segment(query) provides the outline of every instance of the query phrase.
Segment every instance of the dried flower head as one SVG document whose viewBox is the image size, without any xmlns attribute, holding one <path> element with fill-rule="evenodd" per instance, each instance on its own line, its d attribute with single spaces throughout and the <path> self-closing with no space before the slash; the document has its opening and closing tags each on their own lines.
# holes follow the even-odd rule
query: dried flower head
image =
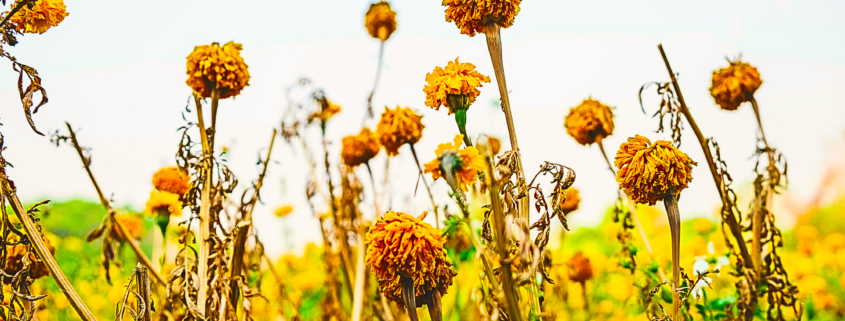
<svg viewBox="0 0 845 321">
<path fill-rule="evenodd" d="M 398 149 L 405 144 L 416 144 L 421 138 L 424 126 L 421 121 L 422 116 L 418 114 L 408 107 L 397 107 L 392 110 L 386 107 L 376 128 L 376 132 L 379 137 L 381 143 L 389 156 L 394 156 L 398 154 Z"/>
<path fill-rule="evenodd" d="M 497 138 L 490 136 L 488 136 L 488 144 L 490 148 L 491 154 L 494 156 L 498 155 L 498 154 L 501 150 L 501 141 Z"/>
<path fill-rule="evenodd" d="M 325 100 L 318 101 L 320 105 L 320 110 L 314 113 L 309 116 L 309 122 L 315 119 L 319 119 L 322 123 L 326 123 L 329 119 L 341 111 L 341 107 L 338 105 L 333 103 L 327 99 L 323 99 Z"/>
<path fill-rule="evenodd" d="M 44 262 L 38 258 L 34 250 L 30 250 L 28 245 L 21 244 L 17 244 L 12 246 L 6 245 L 7 256 L 4 268 L 5 273 L 11 275 L 15 275 L 23 269 L 24 265 L 23 259 L 28 252 L 30 278 L 34 280 L 49 275 L 49 270 Z M 55 254 L 55 249 L 47 238 L 42 238 L 45 245 L 51 254 Z M 9 284 L 12 280 L 12 278 L 4 278 L 4 283 Z"/>
<path fill-rule="evenodd" d="M 571 281 L 580 283 L 585 282 L 593 277 L 593 269 L 589 259 L 582 252 L 578 252 L 571 258 L 568 265 L 570 266 L 569 278 Z"/>
<path fill-rule="evenodd" d="M 178 216 L 182 214 L 182 203 L 179 199 L 179 195 L 169 192 L 155 190 L 151 192 L 149 200 L 147 201 L 144 213 L 153 216 L 163 215 Z"/>
<path fill-rule="evenodd" d="M 188 78 L 186 82 L 197 94 L 204 98 L 212 97 L 212 91 L 217 89 L 220 99 L 237 96 L 243 88 L 249 85 L 250 76 L 248 71 L 248 67 L 240 55 L 242 48 L 241 44 L 230 42 L 222 46 L 215 42 L 210 45 L 196 46 L 193 51 L 187 58 L 187 70 Z"/>
<path fill-rule="evenodd" d="M 152 183 L 157 190 L 172 193 L 178 195 L 184 195 L 190 189 L 192 185 L 190 176 L 188 174 L 177 167 L 165 167 L 157 171 L 153 176 Z"/>
<path fill-rule="evenodd" d="M 9 24 L 13 26 L 15 30 L 21 33 L 37 33 L 42 34 L 52 27 L 57 26 L 70 14 L 66 12 L 66 7 L 62 0 L 37 0 L 29 5 L 25 5 L 13 16 L 8 20 Z M 6 11 L 7 17 L 10 11 Z"/>
<path fill-rule="evenodd" d="M 283 218 L 287 216 L 292 213 L 294 209 L 292 205 L 283 205 L 279 207 L 273 212 L 276 217 Z"/>
<path fill-rule="evenodd" d="M 115 215 L 115 218 L 125 229 L 127 233 L 131 238 L 135 239 L 139 239 L 143 237 L 145 233 L 143 223 L 140 217 L 136 215 L 126 213 L 126 214 Z M 111 238 L 116 239 L 121 239 L 117 226 L 113 225 L 112 226 L 109 232 Z"/>
<path fill-rule="evenodd" d="M 443 106 L 447 107 L 450 115 L 457 109 L 467 109 L 473 103 L 480 92 L 477 88 L 482 86 L 482 82 L 490 83 L 490 78 L 476 71 L 474 65 L 470 63 L 459 63 L 458 57 L 454 61 L 450 61 L 445 68 L 437 67 L 430 73 L 426 73 L 426 79 L 427 85 L 423 86 L 426 94 L 426 105 L 436 110 Z"/>
<path fill-rule="evenodd" d="M 462 33 L 472 37 L 477 33 L 481 33 L 485 32 L 485 26 L 496 23 L 500 28 L 508 28 L 513 24 L 514 20 L 520 9 L 519 6 L 522 0 L 443 0 L 442 5 L 447 7 L 446 12 L 446 21 L 455 23 Z"/>
<path fill-rule="evenodd" d="M 390 4 L 386 1 L 383 1 L 371 4 L 365 16 L 365 26 L 368 32 L 373 38 L 377 38 L 385 42 L 395 30 L 397 25 L 396 18 L 396 13 L 391 9 Z"/>
<path fill-rule="evenodd" d="M 368 246 L 366 256 L 366 262 L 377 278 L 381 290 L 388 299 L 403 307 L 401 276 L 412 278 L 417 299 L 431 291 L 438 291 L 443 295 L 452 283 L 452 279 L 456 274 L 452 267 L 452 263 L 447 257 L 447 253 L 443 246 L 445 241 L 441 236 L 441 231 L 422 221 L 428 212 L 425 212 L 417 218 L 404 213 L 390 211 L 381 218 L 377 220 L 367 233 Z M 423 301 L 417 300 L 418 304 Z"/>
<path fill-rule="evenodd" d="M 565 201 L 560 206 L 560 207 L 564 214 L 568 214 L 578 209 L 579 208 L 580 200 L 579 190 L 574 188 L 567 188 L 564 193 L 565 197 Z"/>
<path fill-rule="evenodd" d="M 377 135 L 365 126 L 358 135 L 349 136 L 342 138 L 342 145 L 341 156 L 345 164 L 351 167 L 354 167 L 367 162 L 378 154 L 380 151 L 381 146 Z"/>
<path fill-rule="evenodd" d="M 611 108 L 595 100 L 588 98 L 579 105 L 571 109 L 569 113 L 565 118 L 564 125 L 568 134 L 572 137 L 579 143 L 583 145 L 589 145 L 612 134 L 614 128 L 613 115 Z"/>
<path fill-rule="evenodd" d="M 731 111 L 737 109 L 741 103 L 748 101 L 751 95 L 753 95 L 762 84 L 762 80 L 758 71 L 755 67 L 747 63 L 740 61 L 731 62 L 728 67 L 717 70 L 713 72 L 711 87 L 710 92 L 716 103 L 723 109 Z"/>
<path fill-rule="evenodd" d="M 441 163 L 442 157 L 447 151 L 456 152 L 459 157 L 455 159 L 459 163 L 454 165 L 456 184 L 464 190 L 468 190 L 468 186 L 472 184 L 476 181 L 478 172 L 484 170 L 485 161 L 476 148 L 472 146 L 462 149 L 460 147 L 463 141 L 463 135 L 458 134 L 454 139 L 454 143 L 445 143 L 438 145 L 435 153 L 438 157 L 423 166 L 425 167 L 424 173 L 431 173 L 433 181 L 445 176 L 441 169 Z"/>
<path fill-rule="evenodd" d="M 687 186 L 692 179 L 692 166 L 697 164 L 684 153 L 674 147 L 667 141 L 659 140 L 652 144 L 648 138 L 637 135 L 622 144 L 617 152 L 615 159 L 615 164 L 618 168 L 617 179 L 620 189 L 622 189 L 637 203 L 653 205 L 665 197 L 676 195 Z"/>
</svg>

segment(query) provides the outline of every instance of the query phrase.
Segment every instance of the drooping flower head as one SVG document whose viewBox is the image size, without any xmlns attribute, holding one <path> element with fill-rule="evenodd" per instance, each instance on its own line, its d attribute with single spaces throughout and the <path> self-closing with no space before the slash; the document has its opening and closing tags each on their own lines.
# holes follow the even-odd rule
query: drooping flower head
<svg viewBox="0 0 845 321">
<path fill-rule="evenodd" d="M 502 28 L 508 28 L 513 24 L 514 20 L 520 9 L 519 6 L 522 0 L 443 0 L 442 5 L 447 6 L 446 13 L 446 22 L 455 22 L 456 26 L 460 29 L 462 34 L 473 36 L 477 33 L 481 33 L 485 32 L 485 26 L 492 24 L 497 24 Z"/>
<path fill-rule="evenodd" d="M 136 215 L 126 213 L 124 214 L 116 215 L 115 218 L 125 229 L 130 238 L 139 239 L 143 237 L 145 233 L 143 223 L 140 218 Z M 122 238 L 116 226 L 112 225 L 112 227 L 109 232 L 111 238 L 116 239 L 120 239 Z"/>
<path fill-rule="evenodd" d="M 394 156 L 398 154 L 398 149 L 405 144 L 415 144 L 420 140 L 424 126 L 421 121 L 422 116 L 418 114 L 408 107 L 397 107 L 392 110 L 386 107 L 376 128 L 376 132 L 381 143 L 389 156 Z"/>
<path fill-rule="evenodd" d="M 395 302 L 399 307 L 403 307 L 401 276 L 413 279 L 417 304 L 421 305 L 425 301 L 418 299 L 435 290 L 444 295 L 452 283 L 452 279 L 456 274 L 452 267 L 452 263 L 447 257 L 447 253 L 443 246 L 445 240 L 441 235 L 441 231 L 422 221 L 428 212 L 424 212 L 419 218 L 403 213 L 390 211 L 376 221 L 367 234 L 367 245 L 366 262 L 378 279 L 379 287 L 388 300 Z"/>
<path fill-rule="evenodd" d="M 29 5 L 25 5 L 13 16 L 9 18 L 8 23 L 13 26 L 16 31 L 23 33 L 37 33 L 42 34 L 52 27 L 57 26 L 70 14 L 66 12 L 66 7 L 62 0 L 37 0 Z M 7 16 L 11 11 L 6 11 Z"/>
<path fill-rule="evenodd" d="M 174 167 L 168 167 L 162 168 L 155 173 L 152 180 L 153 185 L 157 190 L 172 193 L 180 196 L 186 194 L 191 187 L 191 180 L 189 175 L 177 167 L 173 166 Z"/>
<path fill-rule="evenodd" d="M 36 254 L 34 249 L 30 251 L 29 245 L 21 244 L 14 245 L 6 245 L 7 256 L 5 264 L 3 268 L 6 274 L 15 275 L 24 268 L 23 258 L 28 254 L 30 277 L 33 280 L 41 278 L 50 274 L 46 265 Z M 51 254 L 55 254 L 55 249 L 47 238 L 45 237 L 41 239 Z M 4 283 L 9 284 L 12 280 L 12 278 L 4 278 Z M 19 240 L 11 240 L 16 242 Z"/>
<path fill-rule="evenodd" d="M 283 218 L 287 216 L 292 213 L 294 209 L 292 205 L 283 205 L 279 207 L 273 212 L 276 217 Z"/>
<path fill-rule="evenodd" d="M 385 42 L 395 30 L 397 25 L 396 18 L 396 13 L 391 9 L 390 4 L 386 1 L 383 1 L 371 4 L 365 16 L 365 26 L 368 32 L 373 38 L 377 38 Z"/>
<path fill-rule="evenodd" d="M 179 195 L 168 192 L 155 190 L 151 192 L 150 197 L 146 204 L 144 213 L 153 216 L 179 216 L 182 212 L 182 203 L 179 199 Z"/>
<path fill-rule="evenodd" d="M 568 214 L 578 209 L 579 208 L 580 200 L 579 190 L 574 188 L 567 188 L 564 193 L 566 199 L 560 207 L 564 214 Z"/>
<path fill-rule="evenodd" d="M 595 100 L 588 98 L 579 105 L 571 109 L 569 113 L 565 118 L 564 125 L 568 134 L 576 140 L 579 144 L 586 145 L 592 144 L 612 134 L 614 128 L 613 115 L 611 108 Z"/>
<path fill-rule="evenodd" d="M 692 166 L 697 164 L 684 153 L 674 147 L 667 141 L 659 140 L 652 144 L 648 138 L 637 135 L 622 144 L 616 154 L 615 164 L 618 169 L 617 174 L 617 181 L 621 190 L 622 189 L 637 203 L 653 205 L 667 197 L 677 195 L 682 190 L 688 187 L 688 183 L 692 180 Z"/>
<path fill-rule="evenodd" d="M 341 157 L 347 166 L 354 167 L 367 162 L 374 157 L 380 152 L 381 145 L 379 144 L 379 140 L 376 134 L 372 132 L 369 128 L 364 127 L 358 135 L 349 136 L 342 138 L 342 144 Z"/>
<path fill-rule="evenodd" d="M 458 57 L 454 61 L 450 61 L 445 68 L 437 67 L 430 73 L 426 73 L 426 79 L 427 85 L 423 88 L 426 95 L 426 105 L 438 111 L 441 106 L 447 107 L 450 115 L 457 110 L 467 110 L 481 92 L 477 88 L 482 86 L 482 82 L 490 83 L 490 78 L 475 70 L 475 66 L 470 63 L 459 63 Z"/>
<path fill-rule="evenodd" d="M 582 252 L 578 252 L 570 259 L 569 264 L 570 269 L 569 278 L 574 282 L 582 283 L 585 282 L 593 277 L 593 269 L 590 261 Z"/>
<path fill-rule="evenodd" d="M 215 42 L 210 45 L 196 46 L 193 51 L 187 58 L 187 70 L 188 78 L 186 82 L 197 94 L 204 98 L 210 98 L 214 89 L 218 90 L 220 99 L 237 96 L 243 88 L 249 85 L 250 76 L 248 68 L 240 54 L 242 48 L 241 44 L 230 42 L 222 46 Z"/>
<path fill-rule="evenodd" d="M 468 186 L 472 184 L 476 181 L 478 171 L 484 171 L 485 161 L 476 148 L 472 146 L 462 149 L 460 147 L 463 140 L 463 135 L 458 134 L 454 139 L 454 143 L 445 143 L 438 145 L 435 153 L 438 157 L 424 165 L 424 173 L 431 173 L 433 181 L 443 177 L 447 179 L 453 174 L 448 173 L 448 166 L 454 173 L 454 183 L 465 191 L 468 190 Z"/>
<path fill-rule="evenodd" d="M 731 111 L 737 109 L 742 102 L 750 101 L 750 98 L 762 84 L 762 80 L 758 71 L 755 67 L 747 63 L 740 61 L 731 62 L 728 67 L 717 70 L 713 72 L 711 87 L 710 92 L 716 103 L 723 109 Z"/>
</svg>

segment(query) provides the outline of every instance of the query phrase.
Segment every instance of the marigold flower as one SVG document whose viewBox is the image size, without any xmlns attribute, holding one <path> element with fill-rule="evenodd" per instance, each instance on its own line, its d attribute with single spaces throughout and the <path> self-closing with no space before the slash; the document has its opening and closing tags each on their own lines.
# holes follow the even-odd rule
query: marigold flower
<svg viewBox="0 0 845 321">
<path fill-rule="evenodd" d="M 210 45 L 196 46 L 193 51 L 187 58 L 187 70 L 188 78 L 186 82 L 194 91 L 204 98 L 210 98 L 214 89 L 218 90 L 220 99 L 237 96 L 243 88 L 249 85 L 250 76 L 248 68 L 240 54 L 242 48 L 241 44 L 230 42 L 222 46 L 215 42 Z"/>
<path fill-rule="evenodd" d="M 485 32 L 485 26 L 493 23 L 497 24 L 502 28 L 508 28 L 513 24 L 514 20 L 520 9 L 519 6 L 522 0 L 443 0 L 442 5 L 447 6 L 446 13 L 446 22 L 455 22 L 456 26 L 460 29 L 462 34 L 473 36 L 477 33 L 481 33 Z"/>
<path fill-rule="evenodd" d="M 741 103 L 751 100 L 750 98 L 762 84 L 762 80 L 756 67 L 742 61 L 730 62 L 728 67 L 717 70 L 713 72 L 711 87 L 710 92 L 716 103 L 723 109 L 731 111 L 737 109 Z"/>
<path fill-rule="evenodd" d="M 179 199 L 179 195 L 170 192 L 154 190 L 151 193 L 149 200 L 147 201 L 144 213 L 149 215 L 156 216 L 162 215 L 179 216 L 182 212 L 182 203 Z"/>
<path fill-rule="evenodd" d="M 369 128 L 364 127 L 358 135 L 353 135 L 342 138 L 342 144 L 341 157 L 347 166 L 354 167 L 367 162 L 379 153 L 381 147 L 379 143 L 379 139 L 376 134 L 372 132 Z"/>
<path fill-rule="evenodd" d="M 44 262 L 38 258 L 34 250 L 30 251 L 28 245 L 21 244 L 17 244 L 13 246 L 6 246 L 7 256 L 4 268 L 5 273 L 12 275 L 16 274 L 22 270 L 24 266 L 23 260 L 25 255 L 29 253 L 29 260 L 30 278 L 34 280 L 49 275 L 49 270 Z M 55 254 L 55 249 L 47 238 L 42 238 L 42 240 L 51 254 Z M 13 280 L 10 278 L 4 278 L 4 283 L 8 284 Z"/>
<path fill-rule="evenodd" d="M 376 132 L 379 137 L 380 142 L 384 147 L 388 156 L 394 156 L 398 154 L 398 149 L 405 144 L 416 144 L 421 138 L 424 126 L 421 121 L 422 116 L 418 114 L 409 108 L 397 106 L 393 111 L 386 107 L 376 128 Z"/>
<path fill-rule="evenodd" d="M 182 196 L 192 187 L 190 176 L 179 168 L 174 166 L 175 167 L 168 167 L 162 168 L 155 173 L 152 180 L 153 185 L 157 190 L 171 193 Z"/>
<path fill-rule="evenodd" d="M 663 200 L 665 196 L 675 195 L 685 188 L 692 179 L 692 166 L 697 164 L 684 153 L 674 147 L 667 141 L 659 140 L 652 144 L 648 138 L 637 135 L 622 144 L 615 157 L 615 164 L 619 170 L 617 172 L 617 181 L 621 190 L 622 189 L 637 203 L 653 205 L 658 201 Z"/>
<path fill-rule="evenodd" d="M 578 209 L 579 208 L 580 200 L 579 190 L 574 188 L 569 188 L 564 191 L 565 199 L 564 203 L 560 205 L 560 207 L 564 214 L 568 214 Z"/>
<path fill-rule="evenodd" d="M 37 33 L 42 34 L 52 27 L 57 26 L 70 14 L 66 12 L 66 7 L 62 0 L 38 0 L 31 3 L 31 10 L 28 4 L 24 6 L 8 20 L 9 24 L 13 26 L 16 31 L 23 33 Z M 11 12 L 6 11 L 6 17 Z"/>
<path fill-rule="evenodd" d="M 435 181 L 441 177 L 445 176 L 441 169 L 441 158 L 444 152 L 451 151 L 457 152 L 460 157 L 459 165 L 455 167 L 455 177 L 457 185 L 466 191 L 469 185 L 473 184 L 476 180 L 478 171 L 484 171 L 485 161 L 476 148 L 472 146 L 462 149 L 459 148 L 463 140 L 463 135 L 458 134 L 454 139 L 454 143 L 445 143 L 438 145 L 435 153 L 438 157 L 424 165 L 424 173 L 432 173 L 432 179 Z"/>
<path fill-rule="evenodd" d="M 385 42 L 395 30 L 397 25 L 396 18 L 396 13 L 391 9 L 390 4 L 386 1 L 383 1 L 371 4 L 365 16 L 365 26 L 368 32 L 373 38 L 377 38 Z"/>
<path fill-rule="evenodd" d="M 294 209 L 293 206 L 289 205 L 283 205 L 279 207 L 273 212 L 276 217 L 283 218 L 287 216 L 292 213 Z"/>
<path fill-rule="evenodd" d="M 129 214 L 119 214 L 115 218 L 125 229 L 127 233 L 131 238 L 135 239 L 139 239 L 143 237 L 145 233 L 143 223 L 139 217 L 135 215 Z M 117 226 L 113 225 L 109 232 L 111 238 L 116 239 L 121 239 Z"/>
<path fill-rule="evenodd" d="M 482 82 L 490 83 L 490 78 L 476 71 L 474 65 L 470 63 L 459 63 L 459 57 L 452 61 L 450 61 L 445 68 L 437 67 L 430 73 L 426 73 L 426 79 L 427 85 L 423 87 L 426 94 L 426 105 L 436 110 L 443 106 L 447 107 L 450 115 L 457 109 L 468 109 L 471 103 L 473 103 L 480 92 L 477 88 L 482 86 Z"/>
<path fill-rule="evenodd" d="M 614 128 L 613 115 L 611 108 L 595 100 L 588 98 L 579 105 L 571 109 L 569 113 L 565 118 L 564 125 L 568 134 L 576 140 L 579 144 L 586 145 L 592 144 L 612 134 Z"/>
<path fill-rule="evenodd" d="M 593 269 L 589 259 L 582 252 L 578 252 L 571 258 L 569 262 L 570 270 L 569 275 L 569 279 L 575 282 L 581 283 L 585 282 L 593 277 Z"/>
<path fill-rule="evenodd" d="M 366 256 L 366 262 L 377 278 L 381 291 L 385 294 L 386 298 L 396 303 L 401 309 L 405 306 L 402 297 L 401 276 L 412 278 L 415 289 L 415 294 L 418 298 L 432 291 L 438 291 L 443 295 L 452 283 L 452 279 L 456 274 L 452 267 L 452 263 L 447 257 L 447 253 L 443 246 L 445 240 L 441 236 L 441 231 L 422 221 L 428 212 L 424 212 L 419 218 L 403 213 L 390 211 L 376 221 L 367 234 L 368 246 Z M 417 299 L 418 304 L 423 302 Z"/>
<path fill-rule="evenodd" d="M 341 111 L 341 107 L 338 105 L 333 103 L 329 100 L 325 98 L 325 103 L 320 102 L 320 110 L 314 113 L 309 116 L 309 122 L 314 119 L 320 119 L 322 123 L 327 122 L 333 116 Z"/>
</svg>

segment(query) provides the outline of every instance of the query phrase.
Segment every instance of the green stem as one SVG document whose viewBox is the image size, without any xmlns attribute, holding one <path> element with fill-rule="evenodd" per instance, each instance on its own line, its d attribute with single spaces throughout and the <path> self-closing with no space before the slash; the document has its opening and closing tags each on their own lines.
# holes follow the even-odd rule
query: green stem
<svg viewBox="0 0 845 321">
<path fill-rule="evenodd" d="M 455 113 L 455 118 L 458 128 L 460 132 L 463 136 L 463 140 L 467 147 L 473 146 L 470 138 L 466 130 L 466 126 L 467 118 L 466 114 L 467 110 L 465 109 L 456 109 L 454 115 Z"/>
</svg>

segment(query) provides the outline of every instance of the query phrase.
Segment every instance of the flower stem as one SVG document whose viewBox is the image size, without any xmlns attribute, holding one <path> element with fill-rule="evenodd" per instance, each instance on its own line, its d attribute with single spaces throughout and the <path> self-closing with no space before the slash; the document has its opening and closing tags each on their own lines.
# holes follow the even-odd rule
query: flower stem
<svg viewBox="0 0 845 321">
<path fill-rule="evenodd" d="M 364 227 L 362 223 L 358 230 L 359 238 L 359 243 L 357 257 L 357 261 L 355 277 L 353 300 L 352 321 L 360 321 L 363 308 L 365 292 L 364 286 L 366 278 L 367 270 L 365 262 L 366 247 Z"/>
<path fill-rule="evenodd" d="M 769 212 L 768 208 L 772 205 L 772 201 L 775 187 L 779 184 L 779 179 L 780 175 L 776 166 L 776 159 L 775 152 L 768 143 L 763 128 L 758 105 L 752 93 L 745 92 L 746 97 L 751 103 L 759 129 L 761 141 L 763 142 L 768 158 L 768 165 L 769 181 L 765 188 L 766 200 L 758 200 L 759 203 L 764 203 L 757 205 L 752 218 L 752 254 L 756 275 L 758 279 L 758 285 L 762 283 L 763 278 L 762 237 L 762 228 L 765 215 Z"/>
<path fill-rule="evenodd" d="M 373 196 L 374 208 L 376 213 L 375 217 L 377 218 L 381 216 L 383 213 L 380 206 L 379 195 L 376 189 L 376 185 L 374 177 L 373 172 L 369 163 L 370 162 L 365 162 L 366 167 L 370 178 L 373 191 Z"/>
<path fill-rule="evenodd" d="M 331 213 L 333 219 L 336 235 L 340 236 L 345 234 L 344 228 L 339 220 L 337 202 L 334 192 L 334 187 L 330 169 L 331 167 L 328 148 L 329 142 L 326 137 L 326 121 L 320 123 L 324 149 L 324 163 L 327 182 Z M 338 244 L 340 249 L 339 253 L 342 265 L 341 270 L 344 276 L 344 284 L 348 291 L 350 296 L 354 296 L 352 284 L 352 274 L 353 268 L 349 257 L 350 249 L 345 237 L 338 237 Z"/>
<path fill-rule="evenodd" d="M 208 261 L 210 249 L 209 238 L 210 240 L 211 224 L 210 208 L 213 168 L 213 143 L 209 142 L 207 130 L 205 126 L 202 109 L 202 105 L 199 96 L 194 96 L 197 110 L 198 124 L 203 152 L 201 169 L 202 186 L 200 211 L 198 215 L 199 219 L 199 238 L 200 246 L 197 263 L 197 272 L 199 279 L 197 299 L 197 307 L 199 312 L 204 316 L 208 315 L 206 308 L 208 285 Z M 218 96 L 218 92 L 216 89 L 212 91 L 212 110 L 216 110 Z M 213 126 L 210 129 L 213 133 L 215 129 Z"/>
<path fill-rule="evenodd" d="M 424 172 L 415 150 L 414 144 L 409 143 L 410 148 L 415 161 L 417 165 L 419 170 L 419 174 L 422 180 L 430 199 L 435 215 L 436 226 L 439 230 L 439 209 L 434 200 L 433 195 L 431 191 L 430 186 L 423 172 Z"/>
<path fill-rule="evenodd" d="M 367 112 L 364 118 L 364 123 L 369 118 L 373 118 L 374 114 L 372 105 L 372 101 L 378 85 L 382 69 L 383 61 L 384 49 L 385 41 L 380 41 L 379 54 L 376 77 L 374 81 L 373 88 L 370 93 L 367 100 Z"/>
<path fill-rule="evenodd" d="M 429 292 L 430 301 L 428 304 L 428 309 L 431 321 L 442 321 L 443 317 L 442 316 L 442 305 L 441 294 L 436 288 Z"/>
<path fill-rule="evenodd" d="M 672 320 L 681 320 L 678 318 L 680 299 L 678 289 L 680 286 L 680 217 L 677 200 L 677 195 L 668 194 L 664 198 L 664 204 L 667 213 L 672 241 L 672 253 L 673 281 L 672 285 L 673 309 Z"/>
<path fill-rule="evenodd" d="M 455 113 L 455 118 L 459 131 L 463 136 L 463 140 L 467 147 L 473 146 L 470 138 L 467 133 L 466 129 L 467 115 L 466 116 L 467 109 L 456 109 L 454 115 Z"/>
<path fill-rule="evenodd" d="M 408 315 L 409 319 L 412 321 L 419 321 L 416 309 L 416 305 L 415 288 L 414 284 L 413 279 L 407 276 L 401 275 L 400 280 L 402 288 L 402 296 Z"/>
</svg>

